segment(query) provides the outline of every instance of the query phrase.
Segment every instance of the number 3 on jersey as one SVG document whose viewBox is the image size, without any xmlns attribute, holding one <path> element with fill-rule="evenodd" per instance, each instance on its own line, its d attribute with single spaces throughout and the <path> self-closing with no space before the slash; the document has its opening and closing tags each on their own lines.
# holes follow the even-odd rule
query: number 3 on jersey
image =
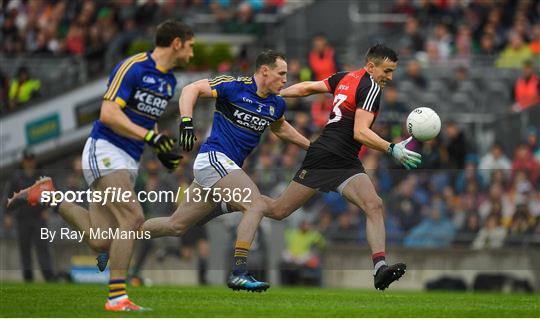
<svg viewBox="0 0 540 319">
<path fill-rule="evenodd" d="M 334 118 L 329 119 L 327 123 L 327 125 L 331 123 L 335 123 L 341 120 L 342 116 L 342 113 L 340 109 L 340 105 L 347 100 L 347 95 L 343 94 L 339 94 L 337 95 L 336 95 L 333 102 L 334 106 L 333 108 Z"/>
</svg>

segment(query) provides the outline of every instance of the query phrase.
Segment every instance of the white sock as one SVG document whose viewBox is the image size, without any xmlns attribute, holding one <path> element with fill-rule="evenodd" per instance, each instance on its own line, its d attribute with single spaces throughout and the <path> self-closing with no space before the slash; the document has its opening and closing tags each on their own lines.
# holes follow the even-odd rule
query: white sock
<svg viewBox="0 0 540 319">
<path fill-rule="evenodd" d="M 375 276 L 380 267 L 385 266 L 383 265 L 387 265 L 386 264 L 385 260 L 380 260 L 382 261 L 377 262 L 375 266 L 374 265 L 373 275 Z"/>
<path fill-rule="evenodd" d="M 123 294 L 125 295 L 118 296 L 111 299 L 108 299 L 110 305 L 112 306 L 116 306 L 117 304 L 125 299 L 128 299 L 128 295 L 127 294 Z"/>
</svg>

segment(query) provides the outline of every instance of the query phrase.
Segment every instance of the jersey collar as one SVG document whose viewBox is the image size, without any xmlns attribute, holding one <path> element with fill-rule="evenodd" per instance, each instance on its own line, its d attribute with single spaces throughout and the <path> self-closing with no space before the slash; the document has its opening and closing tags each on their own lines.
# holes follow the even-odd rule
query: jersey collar
<svg viewBox="0 0 540 319">
<path fill-rule="evenodd" d="M 166 68 L 162 66 L 157 64 L 157 62 L 153 59 L 151 55 L 151 51 L 147 51 L 146 53 L 148 58 L 152 61 L 153 65 L 156 69 L 162 73 L 166 74 L 167 73 L 171 70 Z"/>
</svg>

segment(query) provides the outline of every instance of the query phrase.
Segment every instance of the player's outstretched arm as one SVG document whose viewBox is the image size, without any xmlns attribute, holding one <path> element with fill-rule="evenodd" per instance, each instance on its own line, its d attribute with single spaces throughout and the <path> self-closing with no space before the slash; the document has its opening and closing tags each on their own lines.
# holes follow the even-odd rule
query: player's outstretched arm
<svg viewBox="0 0 540 319">
<path fill-rule="evenodd" d="M 100 114 L 100 119 L 105 125 L 109 127 L 115 132 L 121 135 L 126 137 L 131 138 L 138 140 L 143 140 L 148 132 L 148 130 L 132 122 L 122 110 L 120 105 L 112 101 L 107 100 L 103 100 L 101 109 Z"/>
<path fill-rule="evenodd" d="M 285 117 L 281 117 L 280 119 L 271 124 L 270 129 L 275 134 L 281 139 L 294 144 L 306 150 L 310 147 L 310 141 L 295 129 L 289 122 L 285 120 Z"/>
<path fill-rule="evenodd" d="M 197 100 L 200 97 L 213 97 L 211 87 L 208 79 L 203 79 L 189 84 L 183 88 L 179 100 L 179 108 L 181 117 L 187 117 L 192 118 L 193 114 L 193 110 Z"/>
<path fill-rule="evenodd" d="M 314 94 L 323 93 L 328 93 L 329 90 L 324 81 L 306 81 L 304 82 L 298 83 L 291 86 L 280 91 L 280 95 L 285 98 L 296 97 L 302 97 Z"/>
<path fill-rule="evenodd" d="M 196 139 L 194 131 L 194 126 L 192 117 L 193 115 L 193 110 L 197 100 L 200 96 L 205 97 L 211 97 L 213 96 L 211 87 L 208 79 L 202 79 L 185 86 L 182 90 L 179 100 L 179 109 L 181 118 L 179 128 L 179 141 L 184 151 L 190 151 L 193 149 Z"/>
<path fill-rule="evenodd" d="M 386 153 L 394 158 L 398 162 L 408 169 L 417 168 L 421 163 L 421 155 L 415 152 L 406 149 L 406 145 L 411 141 L 412 137 L 406 140 L 396 144 L 391 143 L 383 139 L 374 132 L 370 127 L 370 126 L 374 119 L 374 113 L 361 109 L 357 109 L 355 114 L 354 135 L 354 139 L 370 148 Z"/>
</svg>

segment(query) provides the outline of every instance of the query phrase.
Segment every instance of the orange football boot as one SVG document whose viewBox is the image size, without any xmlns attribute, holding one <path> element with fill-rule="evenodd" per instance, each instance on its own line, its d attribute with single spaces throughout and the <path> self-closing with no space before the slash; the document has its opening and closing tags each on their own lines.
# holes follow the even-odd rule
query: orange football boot
<svg viewBox="0 0 540 319">
<path fill-rule="evenodd" d="M 114 306 L 112 306 L 108 300 L 104 308 L 108 311 L 148 311 L 152 310 L 152 309 L 139 306 L 135 304 L 128 298 L 124 299 Z"/>
<path fill-rule="evenodd" d="M 11 206 L 15 202 L 26 202 L 32 206 L 37 206 L 35 205 L 41 204 L 41 195 L 43 191 L 56 191 L 52 179 L 49 177 L 42 177 L 33 184 L 33 185 L 20 191 L 15 193 L 12 197 L 8 199 L 7 207 Z"/>
</svg>

